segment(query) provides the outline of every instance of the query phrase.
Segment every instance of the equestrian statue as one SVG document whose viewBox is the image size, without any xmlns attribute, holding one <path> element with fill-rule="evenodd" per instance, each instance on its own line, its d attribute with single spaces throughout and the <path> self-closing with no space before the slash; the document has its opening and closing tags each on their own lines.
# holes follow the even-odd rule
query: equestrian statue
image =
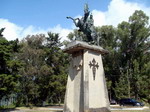
<svg viewBox="0 0 150 112">
<path fill-rule="evenodd" d="M 94 27 L 94 22 L 93 17 L 92 13 L 91 15 L 88 7 L 88 4 L 85 4 L 84 9 L 84 15 L 81 19 L 77 18 L 75 18 L 75 19 L 71 17 L 67 17 L 67 19 L 72 19 L 76 27 L 79 27 L 79 30 L 77 30 L 82 32 L 86 35 L 86 39 L 83 39 L 90 44 L 98 45 L 99 47 L 99 38 L 96 31 Z"/>
</svg>

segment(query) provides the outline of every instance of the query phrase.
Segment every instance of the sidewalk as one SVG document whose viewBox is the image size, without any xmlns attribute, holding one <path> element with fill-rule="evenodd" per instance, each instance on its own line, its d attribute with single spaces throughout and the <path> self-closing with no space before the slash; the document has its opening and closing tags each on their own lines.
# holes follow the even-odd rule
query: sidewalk
<svg viewBox="0 0 150 112">
<path fill-rule="evenodd" d="M 1 111 L 0 109 L 0 112 L 31 112 L 29 111 L 33 112 L 31 111 L 35 112 L 39 112 L 37 111 L 42 112 L 52 112 L 50 111 L 55 112 L 53 111 L 57 112 L 55 111 L 60 112 L 64 111 L 63 110 L 63 107 L 61 106 L 49 106 L 47 107 L 35 107 L 32 109 L 23 107 L 19 107 L 13 110 L 9 109 L 11 110 L 5 110 Z M 116 111 L 121 110 L 147 110 L 150 108 L 145 106 L 143 107 L 125 107 L 115 106 L 111 106 L 110 110 L 118 110 Z"/>
</svg>

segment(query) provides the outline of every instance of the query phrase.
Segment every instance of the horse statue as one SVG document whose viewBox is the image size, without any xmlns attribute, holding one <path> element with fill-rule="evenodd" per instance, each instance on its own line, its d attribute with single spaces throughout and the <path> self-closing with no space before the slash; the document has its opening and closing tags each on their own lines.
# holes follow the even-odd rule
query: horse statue
<svg viewBox="0 0 150 112">
<path fill-rule="evenodd" d="M 89 44 L 95 44 L 100 45 L 98 44 L 99 42 L 98 43 L 99 39 L 98 36 L 94 27 L 94 23 L 93 16 L 88 9 L 88 5 L 86 4 L 85 3 L 84 11 L 84 15 L 81 19 L 77 18 L 75 18 L 75 19 L 71 17 L 67 17 L 67 19 L 69 19 L 73 20 L 74 23 L 76 27 L 79 27 L 79 30 L 77 30 L 82 32 L 86 35 L 86 39 Z"/>
</svg>

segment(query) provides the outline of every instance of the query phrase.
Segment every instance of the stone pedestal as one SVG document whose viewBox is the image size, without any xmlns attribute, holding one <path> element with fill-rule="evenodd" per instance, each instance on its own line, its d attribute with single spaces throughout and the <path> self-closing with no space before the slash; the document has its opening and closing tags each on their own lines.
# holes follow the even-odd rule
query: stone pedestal
<svg viewBox="0 0 150 112">
<path fill-rule="evenodd" d="M 106 83 L 105 79 L 103 66 L 101 54 L 103 54 L 107 53 L 107 51 L 100 47 L 92 45 L 86 44 L 88 43 L 77 41 L 75 41 L 71 43 L 63 50 L 67 53 L 71 54 L 71 58 L 67 86 L 65 98 L 64 111 L 65 112 L 110 112 L 109 107 L 108 95 L 107 90 Z"/>
</svg>

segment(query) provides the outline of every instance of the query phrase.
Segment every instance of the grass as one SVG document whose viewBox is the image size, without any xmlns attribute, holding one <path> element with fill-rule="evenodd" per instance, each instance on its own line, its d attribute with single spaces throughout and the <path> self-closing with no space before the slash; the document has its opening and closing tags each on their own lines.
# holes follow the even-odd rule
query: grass
<svg viewBox="0 0 150 112">
<path fill-rule="evenodd" d="M 11 109 L 15 108 L 15 105 L 13 104 L 6 106 L 0 106 L 0 110 L 3 109 Z"/>
</svg>

